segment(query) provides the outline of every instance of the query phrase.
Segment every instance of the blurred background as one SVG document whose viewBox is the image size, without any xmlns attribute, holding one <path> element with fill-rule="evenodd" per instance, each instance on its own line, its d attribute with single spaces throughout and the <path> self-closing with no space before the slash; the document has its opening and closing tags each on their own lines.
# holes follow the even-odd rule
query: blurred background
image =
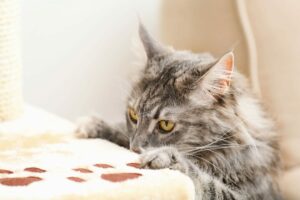
<svg viewBox="0 0 300 200">
<path fill-rule="evenodd" d="M 0 55 L 7 59 L 0 64 L 3 69 L 0 75 L 5 78 L 10 73 L 11 81 L 4 80 L 1 84 L 1 94 L 8 94 L 12 87 L 18 95 L 12 93 L 8 95 L 8 100 L 13 101 L 15 105 L 22 105 L 21 85 L 14 80 L 20 78 L 19 65 L 23 68 L 23 90 L 25 102 L 42 108 L 72 121 L 81 116 L 96 112 L 103 116 L 106 121 L 122 120 L 125 107 L 125 101 L 130 85 L 130 81 L 137 73 L 142 66 L 134 64 L 138 59 L 136 54 L 141 54 L 142 50 L 138 48 L 137 41 L 138 15 L 150 32 L 159 40 L 178 49 L 187 49 L 197 52 L 210 52 L 217 57 L 230 50 L 234 50 L 237 69 L 248 77 L 255 93 L 262 97 L 266 107 L 277 122 L 283 154 L 285 171 L 280 182 L 288 199 L 300 199 L 300 155 L 298 151 L 300 143 L 300 93 L 299 89 L 300 81 L 299 77 L 300 47 L 300 0 L 263 0 L 129 0 L 42 0 L 21 0 L 20 26 L 21 25 L 22 62 L 20 62 L 14 44 L 18 37 L 11 36 L 17 26 L 12 25 L 14 13 L 7 12 L 0 13 L 7 18 L 0 33 L 2 49 Z M 14 1 L 3 1 L 3 9 L 6 5 L 14 11 Z M 1 105 L 5 112 L 10 113 L 11 107 Z M 17 114 L 22 106 L 15 106 Z M 17 68 L 8 68 L 9 64 Z"/>
<path fill-rule="evenodd" d="M 110 120 L 122 120 L 125 102 L 129 84 L 128 79 L 137 69 L 134 50 L 137 40 L 138 14 L 142 19 L 150 31 L 160 39 L 160 22 L 162 2 L 157 0 L 135 0 L 129 1 L 107 0 L 51 0 L 47 1 L 31 0 L 23 0 L 21 10 L 21 19 L 24 89 L 25 102 L 39 106 L 47 110 L 74 121 L 78 117 L 96 112 Z"/>
<path fill-rule="evenodd" d="M 249 58 L 249 46 L 243 25 L 237 1 L 231 0 L 163 0 L 133 0 L 129 1 L 107 0 L 43 0 L 22 0 L 21 11 L 21 25 L 24 91 L 25 101 L 31 104 L 37 105 L 71 120 L 94 111 L 98 112 L 109 120 L 120 120 L 123 116 L 124 103 L 128 86 L 128 79 L 139 69 L 135 64 L 134 42 L 136 38 L 138 14 L 151 33 L 164 43 L 179 49 L 188 49 L 198 52 L 208 51 L 218 56 L 231 49 L 235 51 L 237 68 L 249 77 L 251 63 L 257 61 L 259 82 L 262 96 L 270 110 L 275 114 L 284 130 L 290 134 L 297 134 L 299 129 L 300 109 L 300 93 L 298 88 L 299 82 L 298 76 L 299 72 L 300 28 L 298 21 L 300 14 L 300 2 L 296 0 L 287 0 L 284 4 L 279 0 L 271 0 L 261 1 L 257 0 L 245 1 L 245 5 L 248 18 L 255 41 L 257 59 Z"/>
</svg>

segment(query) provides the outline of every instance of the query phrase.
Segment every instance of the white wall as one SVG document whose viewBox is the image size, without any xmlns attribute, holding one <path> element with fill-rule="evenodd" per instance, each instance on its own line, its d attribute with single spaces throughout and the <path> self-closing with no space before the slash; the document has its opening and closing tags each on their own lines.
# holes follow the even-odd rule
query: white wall
<svg viewBox="0 0 300 200">
<path fill-rule="evenodd" d="M 157 36 L 160 0 L 42 0 L 22 0 L 21 14 L 24 88 L 25 102 L 38 106 L 72 120 L 80 116 L 96 111 L 109 120 L 118 120 L 123 117 L 124 103 L 126 94 L 127 78 L 137 68 L 132 65 L 134 61 L 134 54 L 132 50 L 132 36 L 136 35 L 138 14 L 139 14 L 148 28 L 153 34 Z"/>
</svg>

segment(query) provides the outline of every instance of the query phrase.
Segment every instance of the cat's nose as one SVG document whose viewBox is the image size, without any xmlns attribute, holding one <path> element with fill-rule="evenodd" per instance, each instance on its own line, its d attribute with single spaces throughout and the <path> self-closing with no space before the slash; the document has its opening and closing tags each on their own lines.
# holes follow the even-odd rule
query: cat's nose
<svg viewBox="0 0 300 200">
<path fill-rule="evenodd" d="M 138 147 L 132 147 L 131 150 L 136 153 L 140 154 L 141 153 L 141 149 Z"/>
<path fill-rule="evenodd" d="M 130 142 L 130 150 L 136 153 L 141 154 L 143 151 L 143 149 L 148 142 L 145 142 L 144 139 L 136 137 L 137 138 L 132 139 Z"/>
</svg>

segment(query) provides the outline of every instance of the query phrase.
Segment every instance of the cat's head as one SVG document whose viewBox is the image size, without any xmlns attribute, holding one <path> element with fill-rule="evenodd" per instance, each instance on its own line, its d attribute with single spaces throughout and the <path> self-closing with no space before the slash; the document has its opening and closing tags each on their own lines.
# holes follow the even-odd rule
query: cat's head
<svg viewBox="0 0 300 200">
<path fill-rule="evenodd" d="M 130 148 L 135 151 L 139 152 L 144 149 L 150 147 L 157 147 L 167 145 L 173 145 L 179 147 L 184 147 L 204 145 L 218 138 L 222 132 L 217 133 L 226 129 L 230 129 L 229 125 L 222 122 L 227 119 L 216 110 L 220 109 L 224 109 L 227 99 L 231 97 L 231 88 L 234 64 L 234 56 L 231 51 L 218 59 L 214 59 L 210 54 L 196 54 L 186 51 L 177 51 L 162 45 L 149 35 L 143 25 L 140 25 L 139 32 L 147 57 L 147 62 L 139 80 L 133 87 L 132 93 L 128 100 L 128 106 L 126 115 L 128 128 L 131 135 Z"/>
</svg>

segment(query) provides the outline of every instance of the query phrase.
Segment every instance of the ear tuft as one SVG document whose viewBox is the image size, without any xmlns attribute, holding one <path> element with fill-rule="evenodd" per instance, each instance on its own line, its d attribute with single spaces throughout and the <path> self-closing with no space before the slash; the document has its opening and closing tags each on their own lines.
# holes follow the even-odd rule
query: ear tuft
<svg viewBox="0 0 300 200">
<path fill-rule="evenodd" d="M 233 52 L 229 52 L 224 55 L 218 60 L 214 66 L 212 66 L 204 76 L 202 84 L 203 88 L 201 89 L 207 90 L 211 95 L 215 97 L 216 96 L 221 95 L 226 93 L 230 87 L 230 84 L 232 80 L 232 78 L 234 67 L 234 56 Z"/>
<path fill-rule="evenodd" d="M 221 67 L 224 67 L 225 72 L 225 76 L 228 76 L 223 80 L 219 80 L 223 83 L 224 87 L 229 87 L 230 85 L 232 75 L 234 66 L 234 54 L 231 52 L 230 52 L 226 54 L 220 59 L 219 63 L 220 62 Z"/>
</svg>

